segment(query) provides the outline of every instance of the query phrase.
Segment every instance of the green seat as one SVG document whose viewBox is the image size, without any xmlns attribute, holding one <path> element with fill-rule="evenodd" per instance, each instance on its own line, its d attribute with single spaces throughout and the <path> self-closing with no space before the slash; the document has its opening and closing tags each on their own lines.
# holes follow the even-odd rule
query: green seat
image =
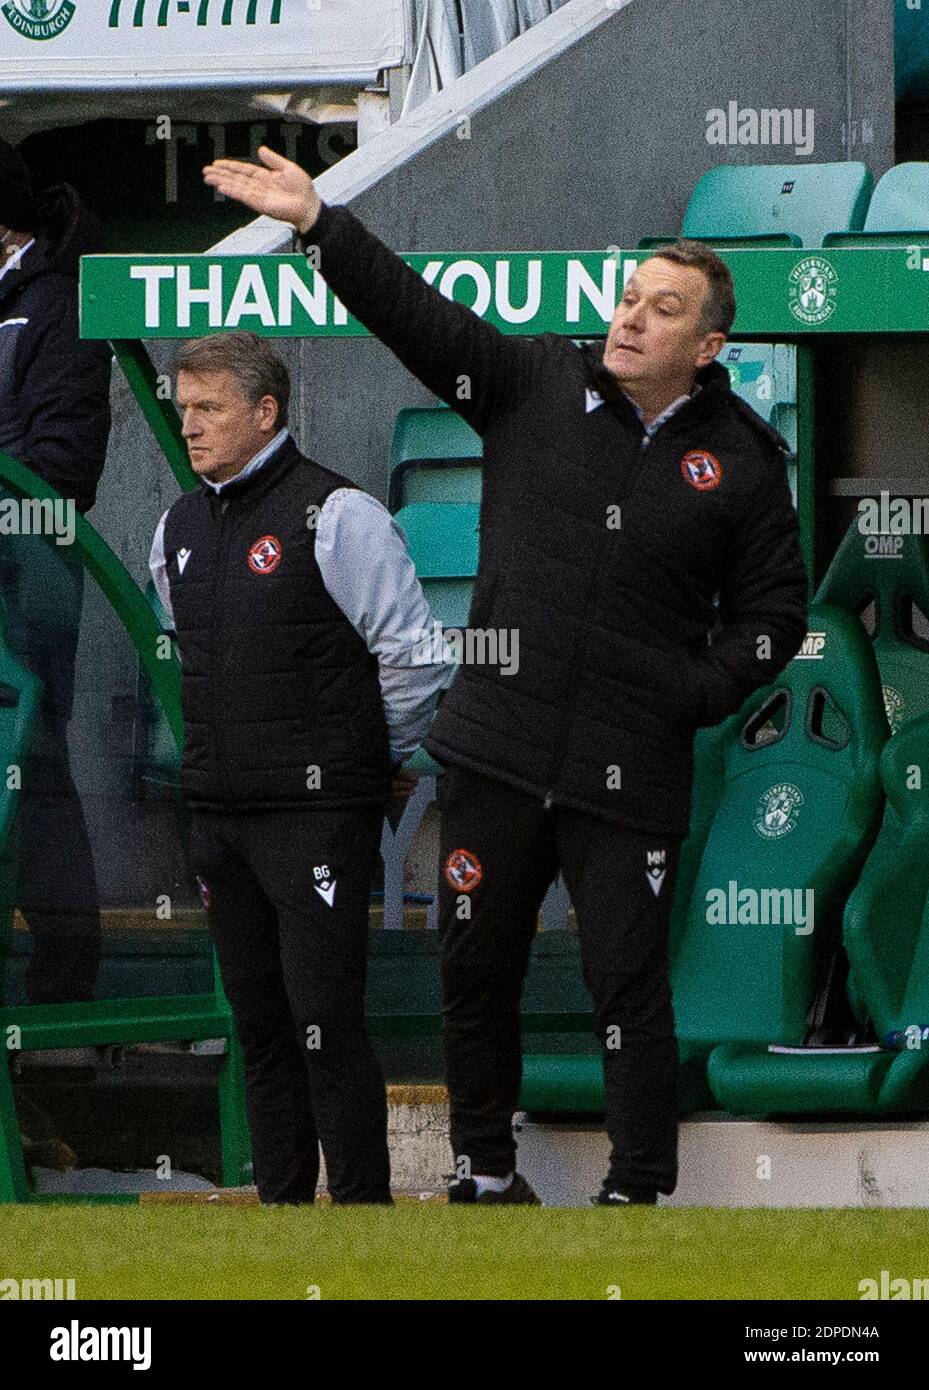
<svg viewBox="0 0 929 1390">
<path fill-rule="evenodd" d="M 748 1048 L 722 1047 L 713 1052 L 707 1069 L 715 1097 L 728 1110 L 741 1113 L 780 1112 L 910 1113 L 929 1110 L 929 1042 L 920 1031 L 929 1023 L 929 788 L 914 784 L 913 769 L 929 766 L 929 715 L 913 720 L 883 748 L 879 771 L 888 806 L 881 832 L 845 909 L 842 935 L 855 980 L 851 991 L 860 1017 L 871 1017 L 878 1043 L 869 1050 L 846 1049 L 824 1052 L 760 1055 Z M 894 1033 L 902 1045 L 895 1048 L 884 1045 Z"/>
<path fill-rule="evenodd" d="M 729 373 L 733 391 L 785 437 L 793 456 L 797 451 L 797 417 L 795 351 L 790 345 L 729 342 L 718 355 L 717 360 Z"/>
<path fill-rule="evenodd" d="M 929 550 L 924 537 L 917 533 L 902 535 L 874 535 L 861 532 L 856 517 L 838 549 L 815 595 L 815 601 L 833 604 L 859 616 L 871 638 L 882 682 L 887 715 L 893 734 L 911 719 L 929 711 Z"/>
<path fill-rule="evenodd" d="M 775 417 L 777 409 L 775 373 L 775 349 L 773 344 L 745 343 L 728 343 L 718 355 L 717 361 L 729 371 L 732 390 L 768 422 L 776 424 Z"/>
<path fill-rule="evenodd" d="M 789 344 L 774 344 L 774 371 L 776 408 L 772 422 L 787 441 L 791 454 L 796 456 L 798 448 L 798 423 L 796 357 L 796 348 Z"/>
<path fill-rule="evenodd" d="M 722 786 L 687 903 L 672 943 L 672 985 L 679 1039 L 699 1050 L 725 1041 L 801 1043 L 820 967 L 838 936 L 842 907 L 876 833 L 882 804 L 876 764 L 887 733 L 873 651 L 859 623 L 849 615 L 824 605 L 811 608 L 807 642 L 776 682 L 751 696 L 736 716 L 721 726 Z M 809 894 L 813 894 L 814 930 L 808 923 Z"/>
<path fill-rule="evenodd" d="M 443 627 L 464 628 L 467 624 L 479 553 L 479 506 L 470 504 L 411 503 L 396 513 L 396 520 L 406 535 L 409 551 L 434 618 Z"/>
<path fill-rule="evenodd" d="M 474 503 L 409 503 L 396 513 L 396 520 L 406 535 L 409 550 L 434 620 L 444 628 L 465 629 L 467 625 L 479 553 L 479 506 Z M 428 775 L 437 775 L 441 770 L 422 747 L 405 764 L 408 769 Z"/>
<path fill-rule="evenodd" d="M 0 1007 L 0 1036 L 5 1040 L 8 1057 L 17 1050 L 40 1050 L 138 1041 L 225 1038 L 227 1046 L 219 1077 L 220 1119 L 223 1185 L 236 1186 L 250 1181 L 250 1143 L 244 1101 L 243 1059 L 214 955 L 214 987 L 208 994 L 159 998 L 136 998 L 49 1005 Z M 178 741 L 182 730 L 177 662 L 159 658 L 160 627 L 149 604 L 118 558 L 81 514 L 76 515 L 74 550 L 113 608 L 135 646 L 151 686 L 157 695 Z M 39 1200 L 28 1183 L 8 1066 L 0 1058 L 0 1203 Z M 29 469 L 0 452 L 0 482 L 16 496 L 56 499 L 60 496 Z M 23 687 L 23 708 L 4 729 L 4 706 L 0 690 L 0 738 L 24 739 L 30 699 L 29 688 Z M 4 817 L 13 814 L 11 805 L 0 791 L 0 852 L 3 848 Z M 8 665 L 12 687 L 14 668 Z M 0 652 L 0 674 L 5 660 Z"/>
<path fill-rule="evenodd" d="M 408 503 L 477 504 L 481 495 L 481 465 L 483 446 L 481 439 L 459 415 L 445 406 L 432 408 L 405 408 L 398 413 L 390 450 L 388 504 L 393 513 Z"/>
<path fill-rule="evenodd" d="M 817 591 L 816 601 L 843 608 L 858 621 L 872 643 L 892 738 L 882 753 L 881 775 L 886 797 L 880 829 L 844 915 L 843 941 L 849 960 L 848 999 L 862 1021 L 868 1011 L 887 1021 L 887 997 L 900 989 L 897 974 L 881 977 L 886 956 L 892 964 L 899 932 L 912 941 L 922 876 L 909 858 L 925 852 L 916 798 L 900 781 L 914 747 L 908 737 L 910 728 L 924 731 L 929 708 L 929 622 L 920 615 L 929 614 L 929 553 L 921 535 L 884 536 L 861 533 L 857 517 L 850 527 Z M 715 1096 L 728 1108 L 759 1113 L 787 1109 L 811 1114 L 824 1109 L 868 1112 L 889 1107 L 889 1090 L 881 1101 L 884 1076 L 894 1056 L 845 1050 L 834 1054 L 759 1055 L 750 1049 L 734 1048 L 714 1053 L 708 1068 Z M 915 1062 L 909 1058 L 894 1072 L 893 1093 Z M 898 913 L 906 901 L 911 925 L 903 930 Z M 904 762 L 896 756 L 895 745 L 907 734 Z M 868 1010 L 867 999 L 876 999 L 877 1009 Z M 907 1103 L 918 1105 L 915 1091 Z"/>
<path fill-rule="evenodd" d="M 871 173 L 863 163 L 850 161 L 838 163 L 779 165 L 720 164 L 703 174 L 693 190 L 683 221 L 681 236 L 725 247 L 820 247 L 826 234 L 837 229 L 856 230 L 863 226 L 873 184 Z"/>
<path fill-rule="evenodd" d="M 863 870 L 861 881 L 846 909 L 842 938 L 849 958 L 848 997 L 862 1018 L 868 997 L 876 999 L 880 1017 L 887 1017 L 886 997 L 898 987 L 894 975 L 882 980 L 881 972 L 886 952 L 892 957 L 901 928 L 899 906 L 908 901 L 911 920 L 917 910 L 911 895 L 920 891 L 921 876 L 915 867 L 906 868 L 910 854 L 919 854 L 921 823 L 913 794 L 901 781 L 901 764 L 892 746 L 912 728 L 924 730 L 929 708 L 929 619 L 929 552 L 921 535 L 886 536 L 861 533 L 857 517 L 850 527 L 817 591 L 816 600 L 840 606 L 858 619 L 871 640 L 880 675 L 886 715 L 893 738 L 882 756 L 881 774 L 887 796 L 880 831 Z M 764 1085 L 759 1080 L 757 1059 L 743 1054 L 714 1059 L 718 1094 L 731 1104 L 745 1100 L 745 1086 L 754 1085 L 755 1105 L 811 1112 L 824 1108 L 869 1111 L 889 1104 L 880 1101 L 883 1076 L 894 1057 L 849 1052 L 819 1060 L 814 1056 L 775 1057 L 764 1062 Z M 860 943 L 884 941 L 885 951 L 862 947 Z M 912 1058 L 902 1061 L 905 1069 L 915 1066 Z M 893 1087 L 905 1073 L 898 1068 Z M 918 930 L 912 920 L 909 938 Z M 907 756 L 914 750 L 907 738 Z"/>
<path fill-rule="evenodd" d="M 838 231 L 830 232 L 824 239 L 823 246 L 866 246 L 907 244 L 917 237 L 929 239 L 929 162 L 904 162 L 888 170 L 876 185 L 862 230 L 856 232 Z"/>
<path fill-rule="evenodd" d="M 895 536 L 863 535 L 856 521 L 850 527 L 819 587 L 817 598 L 844 607 L 860 617 L 872 641 L 881 677 L 887 718 L 893 736 L 929 714 L 929 555 L 925 538 L 917 533 Z M 867 867 L 893 861 L 902 831 L 893 796 L 887 798 L 881 829 Z M 854 997 L 859 988 L 855 966 L 852 961 L 848 988 Z"/>
<path fill-rule="evenodd" d="M 406 535 L 409 551 L 421 579 L 450 578 L 475 578 L 479 554 L 479 505 L 459 503 L 411 503 L 400 509 L 394 517 Z"/>
</svg>

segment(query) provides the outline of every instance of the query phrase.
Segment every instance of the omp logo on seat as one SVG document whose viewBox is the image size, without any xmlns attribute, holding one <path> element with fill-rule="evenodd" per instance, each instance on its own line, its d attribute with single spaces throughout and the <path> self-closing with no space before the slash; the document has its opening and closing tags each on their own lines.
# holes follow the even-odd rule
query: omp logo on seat
<svg viewBox="0 0 929 1390">
<path fill-rule="evenodd" d="M 826 636 L 824 632 L 808 632 L 799 650 L 795 655 L 794 659 L 823 659 Z"/>
</svg>

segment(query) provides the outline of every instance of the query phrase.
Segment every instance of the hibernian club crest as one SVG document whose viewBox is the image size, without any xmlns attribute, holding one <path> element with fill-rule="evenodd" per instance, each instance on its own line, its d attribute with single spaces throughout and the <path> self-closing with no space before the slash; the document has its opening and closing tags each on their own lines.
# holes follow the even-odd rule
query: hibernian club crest
<svg viewBox="0 0 929 1390">
<path fill-rule="evenodd" d="M 789 281 L 789 308 L 794 317 L 807 324 L 816 325 L 823 323 L 832 315 L 836 304 L 837 273 L 832 265 L 822 257 L 810 256 L 801 260 L 791 271 Z"/>
<path fill-rule="evenodd" d="M 804 801 L 803 795 L 794 784 L 775 784 L 760 796 L 754 828 L 764 838 L 779 838 L 790 832 L 797 824 L 797 813 Z"/>
<path fill-rule="evenodd" d="M 66 28 L 75 13 L 75 3 L 71 0 L 4 0 L 1 12 L 16 32 L 29 39 L 41 40 L 54 38 Z"/>
</svg>

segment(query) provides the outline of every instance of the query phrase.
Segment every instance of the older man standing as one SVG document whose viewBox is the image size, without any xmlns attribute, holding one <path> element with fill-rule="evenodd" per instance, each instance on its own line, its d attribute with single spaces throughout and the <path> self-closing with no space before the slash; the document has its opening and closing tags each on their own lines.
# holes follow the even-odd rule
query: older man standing
<svg viewBox="0 0 929 1390">
<path fill-rule="evenodd" d="M 364 999 L 370 894 L 387 798 L 411 789 L 399 766 L 421 744 L 449 667 L 420 664 L 413 644 L 433 622 L 399 529 L 382 505 L 346 478 L 302 456 L 287 427 L 290 382 L 286 366 L 265 341 L 247 332 L 190 341 L 175 355 L 176 391 L 191 463 L 201 485 L 178 499 L 159 522 L 149 560 L 156 586 L 175 628 L 181 660 L 185 732 L 181 789 L 192 812 L 191 853 L 245 1060 L 247 1105 L 258 1194 L 263 1203 L 313 1203 L 322 1147 L 335 1203 L 390 1203 L 384 1080 L 365 1030 Z"/>
<path fill-rule="evenodd" d="M 476 628 L 520 632 L 520 669 L 506 676 L 493 665 L 461 665 L 425 745 L 449 769 L 442 799 L 441 902 L 446 1055 L 456 1176 L 448 1195 L 455 1202 L 518 1203 L 538 1200 L 516 1169 L 511 1120 L 520 1089 L 519 1000 L 540 903 L 555 873 L 562 871 L 576 910 L 582 962 L 603 1054 L 610 1166 L 597 1201 L 605 1205 L 651 1204 L 677 1185 L 677 1057 L 667 959 L 668 927 L 681 841 L 689 829 L 694 731 L 735 711 L 752 690 L 772 680 L 796 651 L 805 633 L 807 584 L 780 437 L 731 392 L 727 372 L 715 361 L 736 314 L 731 278 L 725 263 L 706 246 L 683 241 L 644 260 L 626 286 L 602 347 L 557 337 L 509 338 L 427 284 L 344 208 L 323 205 L 308 174 L 264 146 L 260 166 L 219 159 L 203 173 L 209 184 L 253 209 L 294 225 L 339 299 L 426 385 L 468 421 L 484 440 L 480 562 L 469 623 Z"/>
</svg>

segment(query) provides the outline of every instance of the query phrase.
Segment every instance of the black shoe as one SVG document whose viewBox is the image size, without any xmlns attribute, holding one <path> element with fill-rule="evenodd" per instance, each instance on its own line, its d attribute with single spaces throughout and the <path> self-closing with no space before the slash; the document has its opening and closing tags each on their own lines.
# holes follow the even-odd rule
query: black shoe
<svg viewBox="0 0 929 1390">
<path fill-rule="evenodd" d="M 448 1186 L 448 1204 L 462 1203 L 489 1204 L 513 1204 L 542 1205 L 541 1201 L 529 1184 L 520 1174 L 516 1173 L 507 1188 L 501 1192 L 486 1190 L 478 1196 L 476 1182 L 472 1179 L 452 1179 Z"/>
<path fill-rule="evenodd" d="M 619 1188 L 617 1185 L 606 1183 L 598 1194 L 590 1199 L 592 1203 L 598 1205 L 616 1206 L 639 1205 L 657 1205 L 657 1192 L 652 1190 L 629 1188 Z"/>
</svg>

